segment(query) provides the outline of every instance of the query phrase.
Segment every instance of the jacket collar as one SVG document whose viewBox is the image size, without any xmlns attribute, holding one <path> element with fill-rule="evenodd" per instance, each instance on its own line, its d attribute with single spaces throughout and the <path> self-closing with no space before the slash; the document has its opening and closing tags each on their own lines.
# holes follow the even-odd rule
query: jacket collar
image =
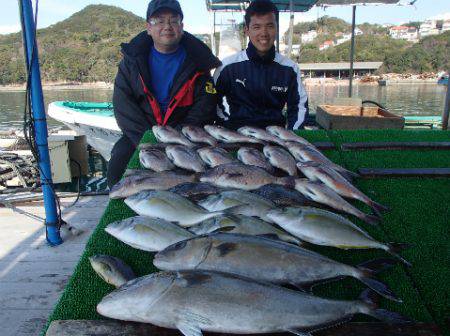
<svg viewBox="0 0 450 336">
<path fill-rule="evenodd" d="M 213 69 L 221 65 L 220 60 L 214 56 L 208 46 L 194 36 L 187 32 L 184 33 L 180 43 L 185 49 L 188 58 L 191 59 L 198 71 L 208 72 Z M 122 53 L 126 56 L 134 58 L 143 58 L 147 60 L 153 41 L 146 31 L 143 31 L 135 37 L 128 43 L 122 43 Z"/>
<path fill-rule="evenodd" d="M 267 64 L 272 63 L 275 58 L 275 46 L 272 46 L 272 47 L 266 55 L 262 56 L 258 55 L 256 48 L 250 41 L 246 50 L 247 55 L 250 60 L 253 61 L 260 63 Z"/>
</svg>

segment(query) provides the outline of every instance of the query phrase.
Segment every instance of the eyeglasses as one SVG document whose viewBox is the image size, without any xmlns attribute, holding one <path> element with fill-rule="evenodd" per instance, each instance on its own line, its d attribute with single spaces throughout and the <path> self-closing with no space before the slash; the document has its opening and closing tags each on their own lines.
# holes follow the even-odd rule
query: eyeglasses
<svg viewBox="0 0 450 336">
<path fill-rule="evenodd" d="M 162 27 L 166 25 L 164 24 L 168 24 L 173 27 L 180 26 L 182 22 L 181 18 L 171 18 L 167 20 L 166 20 L 163 18 L 153 18 L 149 20 L 150 24 L 154 26 L 158 26 Z"/>
</svg>

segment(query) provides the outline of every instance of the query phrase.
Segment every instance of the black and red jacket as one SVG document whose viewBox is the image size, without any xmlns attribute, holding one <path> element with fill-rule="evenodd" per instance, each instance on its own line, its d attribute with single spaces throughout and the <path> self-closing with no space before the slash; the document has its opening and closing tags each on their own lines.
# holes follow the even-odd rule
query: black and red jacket
<svg viewBox="0 0 450 336">
<path fill-rule="evenodd" d="M 144 133 L 154 125 L 168 125 L 175 126 L 188 124 L 197 125 L 202 125 L 213 122 L 215 118 L 217 98 L 210 72 L 221 64 L 206 45 L 189 33 L 185 32 L 180 42 L 186 51 L 186 57 L 184 62 L 180 67 L 173 81 L 173 85 L 170 91 L 170 103 L 165 114 L 160 110 L 159 105 L 151 90 L 151 79 L 148 59 L 153 42 L 150 36 L 144 31 L 131 40 L 130 43 L 122 44 L 122 50 L 123 58 L 119 65 L 118 73 L 115 80 L 113 97 L 114 113 L 118 124 L 124 135 L 130 139 L 133 144 L 137 146 Z"/>
</svg>

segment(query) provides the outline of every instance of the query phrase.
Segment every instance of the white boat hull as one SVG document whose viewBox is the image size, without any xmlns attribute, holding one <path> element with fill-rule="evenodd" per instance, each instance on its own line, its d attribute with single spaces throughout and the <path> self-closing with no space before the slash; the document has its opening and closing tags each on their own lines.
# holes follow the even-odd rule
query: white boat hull
<svg viewBox="0 0 450 336">
<path fill-rule="evenodd" d="M 111 151 L 115 143 L 119 140 L 122 135 L 122 133 L 118 126 L 114 116 L 107 116 L 91 115 L 87 113 L 81 113 L 73 109 L 60 106 L 56 103 L 49 103 L 48 114 L 50 117 L 63 123 L 73 130 L 79 135 L 85 135 L 87 143 L 95 149 L 109 162 Z"/>
</svg>

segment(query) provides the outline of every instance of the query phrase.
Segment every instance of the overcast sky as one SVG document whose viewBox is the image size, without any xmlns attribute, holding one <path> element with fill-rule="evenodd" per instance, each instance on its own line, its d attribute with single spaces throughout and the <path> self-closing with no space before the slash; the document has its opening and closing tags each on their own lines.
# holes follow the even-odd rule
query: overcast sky
<svg viewBox="0 0 450 336">
<path fill-rule="evenodd" d="M 365 22 L 382 24 L 386 23 L 397 24 L 412 21 L 420 21 L 450 12 L 450 0 L 417 0 L 413 6 L 358 6 L 357 11 L 357 24 Z M 69 1 L 55 0 L 39 0 L 39 8 L 38 27 L 42 28 L 63 20 L 90 4 L 104 4 L 118 6 L 144 18 L 148 1 L 132 0 L 125 1 L 113 0 L 73 0 Z M 185 16 L 185 30 L 194 33 L 210 33 L 212 29 L 212 15 L 206 11 L 205 0 L 180 0 Z M 0 12 L 0 34 L 20 31 L 20 27 L 17 1 L 9 0 L 2 0 L 2 8 Z M 326 15 L 338 17 L 351 22 L 351 7 L 332 7 L 327 9 L 319 8 L 313 8 L 308 13 L 295 13 L 295 22 L 314 20 L 321 16 Z M 243 13 L 228 14 L 218 13 L 216 21 L 226 23 L 230 18 L 241 22 Z M 288 26 L 288 14 L 281 14 L 280 31 L 285 32 Z M 32 0 L 33 6 L 37 0 Z"/>
</svg>

